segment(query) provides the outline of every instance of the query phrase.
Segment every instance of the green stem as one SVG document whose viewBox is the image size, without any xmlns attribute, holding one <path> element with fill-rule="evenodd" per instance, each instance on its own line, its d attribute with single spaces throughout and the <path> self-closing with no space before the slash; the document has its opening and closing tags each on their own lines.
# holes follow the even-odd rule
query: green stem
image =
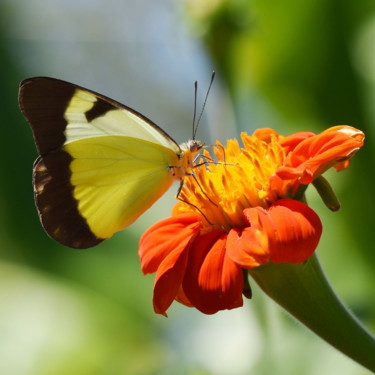
<svg viewBox="0 0 375 375">
<path fill-rule="evenodd" d="M 332 289 L 322 270 L 316 255 L 312 255 L 305 263 L 297 264 L 282 263 L 278 264 L 271 264 L 251 269 L 249 273 L 262 289 L 267 294 L 293 316 L 330 344 L 371 371 L 375 372 L 375 337 L 364 328 L 361 324 L 340 301 Z"/>
</svg>

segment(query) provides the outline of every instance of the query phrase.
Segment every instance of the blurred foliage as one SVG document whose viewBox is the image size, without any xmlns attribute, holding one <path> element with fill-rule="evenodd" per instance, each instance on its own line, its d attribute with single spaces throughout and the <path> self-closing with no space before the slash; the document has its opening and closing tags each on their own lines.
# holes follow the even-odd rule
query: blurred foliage
<svg viewBox="0 0 375 375">
<path fill-rule="evenodd" d="M 217 1 L 217 6 L 205 11 L 205 6 L 196 1 L 190 1 L 190 12 L 195 21 L 196 30 L 200 30 L 205 44 L 231 91 L 233 99 L 255 89 L 271 103 L 292 126 L 301 126 L 300 122 L 312 121 L 320 123 L 323 129 L 327 124 L 346 122 L 359 125 L 363 123 L 363 95 L 359 78 L 354 69 L 350 54 L 353 41 L 361 26 L 375 10 L 373 1 L 345 2 L 333 0 L 306 0 L 302 6 L 294 0 L 280 1 L 251 1 L 245 0 L 225 1 Z"/>
<path fill-rule="evenodd" d="M 33 201 L 31 183 L 31 167 L 36 155 L 31 133 L 17 107 L 18 84 L 24 74 L 12 51 L 14 40 L 7 39 L 8 28 L 12 26 L 12 11 L 0 12 L 0 57 L 2 62 L 0 100 L 2 119 L 0 143 L 2 182 L 0 186 L 0 296 L 2 300 L 0 311 L 0 373 L 12 375 L 105 374 L 246 374 L 246 369 L 229 371 L 218 366 L 220 355 L 213 351 L 218 341 L 209 330 L 206 341 L 202 340 L 202 327 L 208 328 L 214 317 L 200 318 L 205 324 L 195 326 L 200 335 L 188 341 L 199 313 L 176 307 L 168 320 L 154 316 L 151 306 L 152 279 L 141 276 L 136 250 L 139 233 L 126 230 L 98 248 L 80 252 L 57 245 L 45 235 L 38 221 Z M 373 240 L 374 135 L 375 114 L 372 103 L 375 91 L 375 29 L 375 5 L 373 0 L 346 1 L 334 0 L 279 1 L 255 0 L 187 0 L 186 15 L 192 31 L 202 42 L 220 79 L 228 89 L 239 129 L 250 131 L 255 127 L 273 127 L 285 134 L 301 130 L 320 131 L 330 126 L 345 123 L 358 127 L 367 134 L 366 145 L 354 159 L 351 168 L 339 175 L 329 173 L 329 180 L 337 189 L 344 208 L 338 213 L 331 213 L 311 194 L 312 207 L 320 213 L 326 230 L 318 251 L 336 287 L 342 292 L 349 305 L 366 325 L 375 329 L 375 254 Z M 251 372 L 258 375 L 283 374 L 309 375 L 326 373 L 365 374 L 355 365 L 345 361 L 338 363 L 324 345 L 315 340 L 283 315 L 278 315 L 255 287 L 253 301 L 243 309 L 257 312 L 264 342 L 246 326 L 245 333 L 256 339 L 252 349 L 242 348 L 253 361 Z M 219 315 L 220 322 L 214 328 L 214 332 L 231 332 L 235 311 L 228 313 L 230 324 L 224 325 L 224 315 Z M 205 362 L 189 356 L 188 344 L 199 353 L 203 341 Z M 38 49 L 32 44 L 25 43 L 31 59 L 38 61 Z M 234 343 L 228 342 L 231 348 L 239 352 Z M 122 4 L 122 10 L 132 12 Z"/>
</svg>

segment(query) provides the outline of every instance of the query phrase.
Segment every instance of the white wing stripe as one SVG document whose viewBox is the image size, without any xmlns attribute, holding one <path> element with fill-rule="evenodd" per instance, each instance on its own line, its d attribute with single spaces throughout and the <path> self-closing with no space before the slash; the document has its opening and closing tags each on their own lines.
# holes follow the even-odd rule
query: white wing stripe
<svg viewBox="0 0 375 375">
<path fill-rule="evenodd" d="M 95 95 L 85 91 L 77 89 L 66 110 L 64 117 L 68 124 L 65 131 L 66 140 L 65 144 L 80 140 L 87 138 L 118 135 L 119 136 L 128 136 L 140 139 L 161 145 L 179 154 L 180 150 L 178 146 L 156 128 L 132 112 L 122 108 L 108 111 L 102 116 L 96 118 L 89 122 L 86 117 L 86 112 L 93 108 L 97 99 Z"/>
</svg>

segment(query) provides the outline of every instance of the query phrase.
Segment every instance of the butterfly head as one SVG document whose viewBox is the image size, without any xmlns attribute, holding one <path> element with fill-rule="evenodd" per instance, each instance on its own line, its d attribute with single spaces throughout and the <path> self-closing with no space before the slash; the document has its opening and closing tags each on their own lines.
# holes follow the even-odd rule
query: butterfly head
<svg viewBox="0 0 375 375">
<path fill-rule="evenodd" d="M 180 145 L 180 147 L 183 152 L 187 152 L 187 151 L 191 153 L 196 154 L 203 149 L 205 145 L 199 140 L 192 139 Z"/>
<path fill-rule="evenodd" d="M 180 144 L 181 153 L 179 155 L 179 165 L 173 166 L 171 169 L 174 171 L 172 173 L 175 178 L 181 180 L 184 176 L 193 174 L 193 170 L 197 156 L 199 153 L 205 146 L 201 141 L 192 139 L 184 143 Z"/>
</svg>

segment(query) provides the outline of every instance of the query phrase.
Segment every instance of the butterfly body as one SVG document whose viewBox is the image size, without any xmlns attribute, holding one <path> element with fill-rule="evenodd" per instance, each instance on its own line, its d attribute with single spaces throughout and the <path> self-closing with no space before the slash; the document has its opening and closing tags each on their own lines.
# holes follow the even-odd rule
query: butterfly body
<svg viewBox="0 0 375 375">
<path fill-rule="evenodd" d="M 20 87 L 19 100 L 20 108 L 31 126 L 39 155 L 34 165 L 33 178 L 34 192 L 36 204 L 42 224 L 49 235 L 62 244 L 76 248 L 86 248 L 96 245 L 132 223 L 159 198 L 165 193 L 175 180 L 182 180 L 187 175 L 191 174 L 195 158 L 203 146 L 199 141 L 193 140 L 179 146 L 170 136 L 150 120 L 132 109 L 102 95 L 67 82 L 45 77 L 37 77 L 23 81 Z"/>
</svg>

